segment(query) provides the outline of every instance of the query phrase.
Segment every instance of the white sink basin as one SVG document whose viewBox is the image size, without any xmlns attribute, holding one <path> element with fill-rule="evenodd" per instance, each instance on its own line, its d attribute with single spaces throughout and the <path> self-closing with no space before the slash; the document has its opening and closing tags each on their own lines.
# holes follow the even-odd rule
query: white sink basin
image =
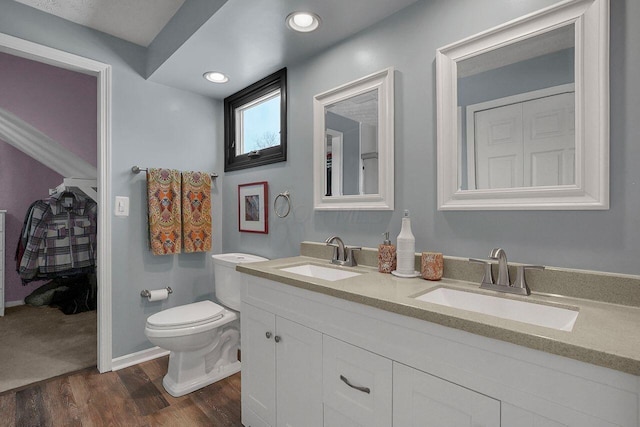
<svg viewBox="0 0 640 427">
<path fill-rule="evenodd" d="M 494 316 L 502 318 L 555 329 L 565 331 L 571 331 L 579 314 L 577 310 L 568 309 L 488 295 L 445 288 L 436 288 L 436 289 L 416 297 L 417 300 Z"/>
<path fill-rule="evenodd" d="M 292 267 L 282 268 L 279 270 L 309 277 L 317 278 L 329 281 L 335 281 L 357 276 L 359 276 L 361 273 L 350 271 L 334 268 L 320 266 L 313 264 L 305 264 Z"/>
</svg>

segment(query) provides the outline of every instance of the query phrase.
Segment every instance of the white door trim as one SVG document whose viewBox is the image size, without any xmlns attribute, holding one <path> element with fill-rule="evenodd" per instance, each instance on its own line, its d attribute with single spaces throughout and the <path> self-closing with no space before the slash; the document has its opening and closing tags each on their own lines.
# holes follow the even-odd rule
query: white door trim
<svg viewBox="0 0 640 427">
<path fill-rule="evenodd" d="M 98 204 L 99 208 L 98 223 L 98 253 L 99 265 L 97 270 L 98 292 L 98 356 L 97 367 L 100 372 L 106 372 L 112 370 L 112 300 L 111 296 L 112 286 L 111 273 L 112 269 L 111 248 L 111 190 L 110 186 L 111 170 L 111 101 L 112 73 L 111 66 L 106 64 L 11 36 L 0 32 L 0 51 L 66 69 L 90 75 L 96 76 L 97 80 L 98 144 Z"/>
<path fill-rule="evenodd" d="M 332 145 L 331 149 L 332 157 L 331 161 L 332 165 L 331 184 L 332 196 L 342 196 L 343 186 L 342 160 L 343 148 L 343 133 L 333 129 L 327 128 L 326 130 L 326 134 L 332 136 Z"/>
</svg>

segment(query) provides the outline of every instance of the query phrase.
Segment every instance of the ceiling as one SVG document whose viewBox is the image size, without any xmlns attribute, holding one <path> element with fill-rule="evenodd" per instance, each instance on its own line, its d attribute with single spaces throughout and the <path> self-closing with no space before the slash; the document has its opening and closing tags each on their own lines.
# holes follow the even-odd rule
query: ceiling
<svg viewBox="0 0 640 427">
<path fill-rule="evenodd" d="M 109 34 L 142 46 L 147 47 L 183 4 L 186 0 L 16 0 L 16 1 L 68 20 Z"/>
<path fill-rule="evenodd" d="M 221 99 L 280 69 L 311 57 L 417 1 L 412 0 L 177 0 L 15 0 L 25 4 L 82 25 L 101 31 L 148 48 L 149 79 L 155 82 Z M 322 18 L 320 28 L 312 33 L 297 33 L 286 27 L 285 18 L 289 13 L 302 10 L 314 12 Z M 209 83 L 202 76 L 207 71 L 221 71 L 229 76 L 229 82 L 224 84 Z"/>
</svg>

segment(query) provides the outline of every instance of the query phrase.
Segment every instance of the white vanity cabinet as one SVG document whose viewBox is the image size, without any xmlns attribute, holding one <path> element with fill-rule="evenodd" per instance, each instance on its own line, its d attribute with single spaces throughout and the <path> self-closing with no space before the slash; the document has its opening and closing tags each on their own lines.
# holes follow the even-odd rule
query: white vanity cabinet
<svg viewBox="0 0 640 427">
<path fill-rule="evenodd" d="M 0 209 L 0 316 L 4 316 L 5 306 L 5 232 L 6 234 L 5 219 L 6 211 Z"/>
<path fill-rule="evenodd" d="M 291 426 L 370 427 L 464 426 L 477 427 L 640 427 L 640 379 L 635 376 L 451 328 L 259 277 L 245 274 L 242 292 L 242 416 L 245 427 L 285 425 L 283 416 Z M 293 352 L 281 345 L 290 339 L 284 331 L 293 324 L 298 335 Z M 265 336 L 269 330 L 281 338 L 280 344 Z"/>
<path fill-rule="evenodd" d="M 283 426 L 298 427 L 322 427 L 322 334 L 311 329 L 248 304 L 243 304 L 241 328 L 242 344 L 242 422 L 245 427 Z"/>
<path fill-rule="evenodd" d="M 470 427 L 500 427 L 500 401 L 396 362 L 394 362 L 393 371 L 393 426 L 414 426 L 427 425 L 437 427 L 441 426 Z M 504 424 L 518 426 L 521 424 Z"/>
</svg>

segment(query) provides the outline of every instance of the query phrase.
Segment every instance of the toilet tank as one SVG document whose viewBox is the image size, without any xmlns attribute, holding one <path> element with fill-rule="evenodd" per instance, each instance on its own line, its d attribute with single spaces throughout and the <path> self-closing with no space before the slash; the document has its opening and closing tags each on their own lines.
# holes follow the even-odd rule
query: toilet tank
<svg viewBox="0 0 640 427">
<path fill-rule="evenodd" d="M 240 296 L 241 274 L 235 270 L 236 265 L 242 263 L 250 263 L 255 262 L 266 261 L 269 259 L 255 255 L 240 253 L 228 253 L 224 254 L 218 254 L 212 255 L 213 262 L 214 282 L 216 297 L 220 303 L 233 310 L 240 311 Z"/>
</svg>

